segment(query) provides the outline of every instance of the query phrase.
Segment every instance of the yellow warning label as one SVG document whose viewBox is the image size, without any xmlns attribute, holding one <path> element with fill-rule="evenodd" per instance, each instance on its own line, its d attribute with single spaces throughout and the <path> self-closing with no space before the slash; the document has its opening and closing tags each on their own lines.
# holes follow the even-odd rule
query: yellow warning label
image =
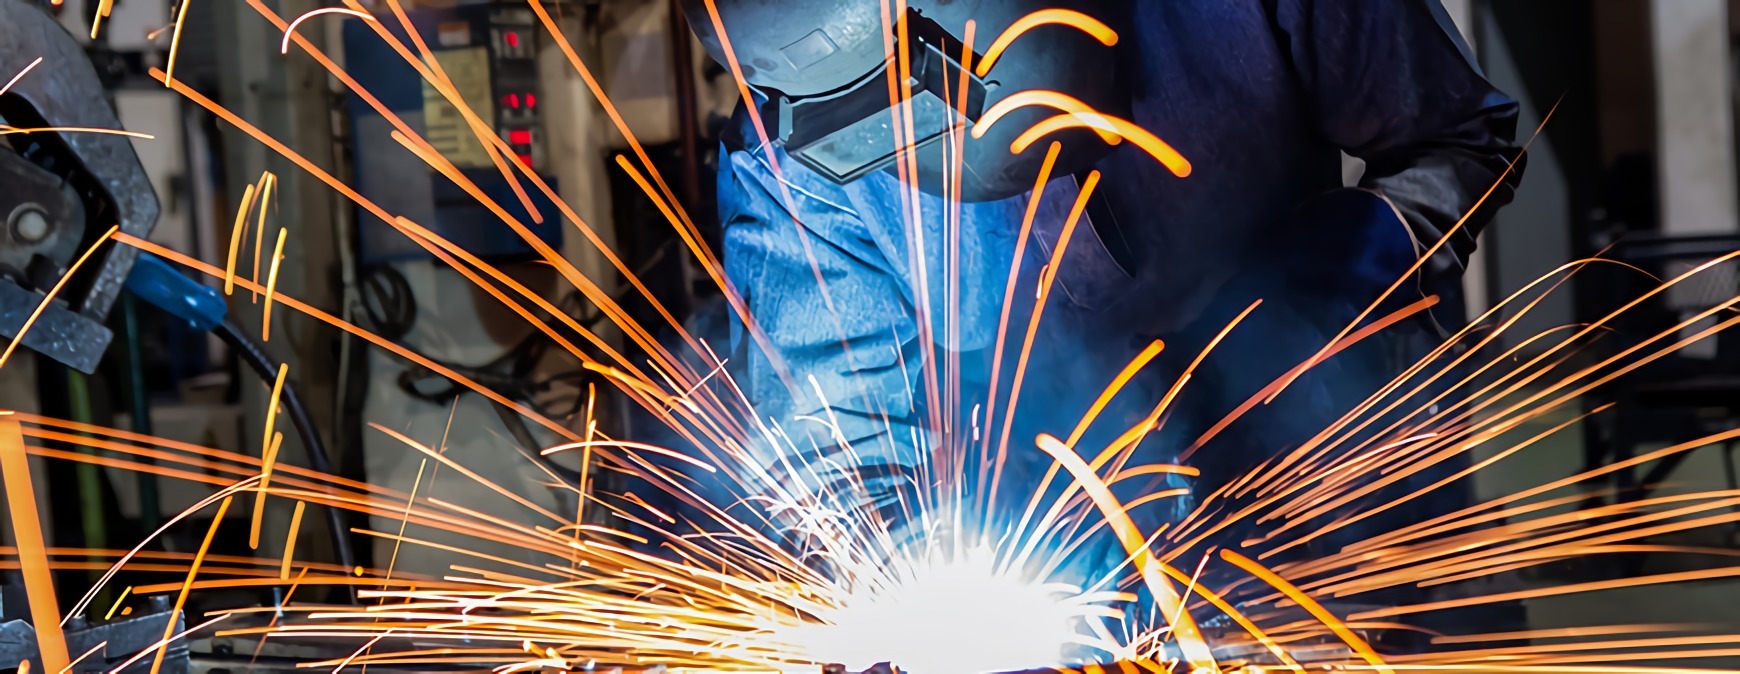
<svg viewBox="0 0 1740 674">
<path fill-rule="evenodd" d="M 493 165 L 482 145 L 463 115 L 429 81 L 423 80 L 422 87 L 426 138 L 432 147 L 459 168 L 479 168 Z M 493 134 L 495 125 L 488 56 L 486 47 L 434 51 L 435 58 L 453 85 L 460 98 L 482 122 L 484 128 Z"/>
</svg>

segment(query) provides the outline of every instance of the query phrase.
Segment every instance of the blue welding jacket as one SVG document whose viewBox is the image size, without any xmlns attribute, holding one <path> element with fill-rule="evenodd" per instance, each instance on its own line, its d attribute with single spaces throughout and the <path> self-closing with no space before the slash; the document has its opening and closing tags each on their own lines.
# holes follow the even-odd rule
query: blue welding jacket
<svg viewBox="0 0 1740 674">
<path fill-rule="evenodd" d="M 1122 43 L 1133 69 L 1134 122 L 1169 142 L 1195 166 L 1182 180 L 1127 142 L 1098 165 L 1109 214 L 1077 230 L 1058 269 L 1021 395 L 1005 481 L 1033 481 L 1049 463 L 1032 443 L 1038 431 L 1065 436 L 1102 388 L 1142 348 L 1157 338 L 1169 344 L 1152 377 L 1134 384 L 1100 423 L 1113 436 L 1149 410 L 1194 351 L 1256 296 L 1285 309 L 1261 309 L 1223 355 L 1206 363 L 1166 427 L 1179 438 L 1200 430 L 1325 342 L 1497 185 L 1482 207 L 1400 292 L 1403 303 L 1434 292 L 1446 297 L 1437 310 L 1454 308 L 1460 273 L 1491 210 L 1509 201 L 1520 170 L 1514 138 L 1518 104 L 1486 82 L 1437 0 L 1172 0 L 1136 3 Z M 741 110 L 727 133 L 718 180 L 726 273 L 777 353 L 771 359 L 740 325 L 734 337 L 736 376 L 761 415 L 793 439 L 760 446 L 765 466 L 797 453 L 850 444 L 830 465 L 911 467 L 919 461 L 915 428 L 926 414 L 923 364 L 943 352 L 963 353 L 961 401 L 946 436 L 924 441 L 961 443 L 975 433 L 1001 433 L 1000 418 L 987 429 L 968 412 L 985 401 L 985 356 L 994 341 L 1028 196 L 955 206 L 911 191 L 885 173 L 842 186 L 827 181 L 761 141 Z M 1321 426 L 1342 397 L 1370 392 L 1391 359 L 1419 353 L 1436 333 L 1419 325 L 1410 343 L 1382 347 L 1384 355 L 1336 374 L 1342 381 L 1301 386 L 1297 428 L 1277 428 L 1229 455 L 1240 466 L 1272 454 L 1297 433 Z M 1066 176 L 1046 186 L 1013 300 L 1006 359 L 1020 350 L 1039 272 L 1058 240 L 1078 183 Z M 1342 190 L 1341 151 L 1368 162 L 1356 198 Z M 1142 461 L 1167 461 L 1180 443 L 1146 442 Z M 927 306 L 935 330 L 927 344 L 916 317 Z M 922 214 L 913 230 L 904 205 L 916 197 Z M 1438 328 L 1461 319 L 1453 309 L 1438 313 Z M 960 230 L 952 237 L 944 222 L 957 207 Z M 998 405 L 1007 405 L 1007 369 Z M 782 380 L 776 357 L 792 375 Z"/>
</svg>

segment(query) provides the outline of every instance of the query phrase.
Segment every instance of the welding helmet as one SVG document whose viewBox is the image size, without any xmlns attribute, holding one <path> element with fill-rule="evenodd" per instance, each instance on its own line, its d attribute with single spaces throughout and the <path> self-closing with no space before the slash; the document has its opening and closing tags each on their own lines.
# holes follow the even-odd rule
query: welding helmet
<svg viewBox="0 0 1740 674">
<path fill-rule="evenodd" d="M 1125 0 L 909 0 L 905 15 L 906 40 L 898 40 L 899 25 L 883 0 L 711 0 L 727 38 L 721 41 L 708 0 L 682 0 L 687 19 L 714 59 L 729 66 L 727 47 L 754 93 L 766 133 L 799 163 L 842 185 L 879 170 L 894 172 L 902 149 L 916 152 L 920 187 L 940 194 L 954 153 L 945 140 L 956 127 L 970 129 L 999 101 L 1019 91 L 1048 90 L 1065 94 L 1104 114 L 1127 118 L 1131 102 L 1127 87 L 1120 86 L 1115 48 L 1082 30 L 1065 25 L 1038 25 L 1007 46 L 982 78 L 975 73 L 989 46 L 1010 27 L 1038 10 L 1074 10 L 1112 27 L 1124 25 Z M 1055 108 L 1027 105 L 997 120 L 980 138 L 963 132 L 960 196 L 963 201 L 994 201 L 1030 191 L 1042 165 L 1050 143 L 1037 142 L 1018 154 L 1010 150 L 1016 138 L 1039 122 L 1061 113 Z M 1052 175 L 1061 176 L 1087 169 L 1111 148 L 1098 134 L 1083 128 L 1070 128 L 1045 136 L 1060 141 L 1062 149 Z M 891 102 L 905 98 L 912 131 L 895 134 Z M 903 86 L 889 75 L 902 69 L 899 51 L 904 45 L 910 76 Z M 966 56 L 964 37 L 969 20 L 974 23 L 974 55 Z"/>
</svg>

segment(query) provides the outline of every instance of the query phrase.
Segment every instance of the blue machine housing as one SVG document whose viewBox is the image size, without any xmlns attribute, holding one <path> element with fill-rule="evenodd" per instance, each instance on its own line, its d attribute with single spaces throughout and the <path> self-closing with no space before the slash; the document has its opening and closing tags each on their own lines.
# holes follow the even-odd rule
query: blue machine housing
<svg viewBox="0 0 1740 674">
<path fill-rule="evenodd" d="M 361 194 L 388 211 L 414 221 L 484 259 L 505 260 L 533 256 L 533 247 L 472 197 L 391 138 L 392 126 L 359 96 L 348 96 L 356 186 Z M 497 132 L 554 190 L 557 181 L 539 169 L 545 158 L 537 97 L 534 26 L 527 10 L 500 9 L 487 4 L 408 10 L 412 25 L 438 59 L 467 50 L 487 52 L 489 100 L 466 99 L 479 115 L 492 114 Z M 351 18 L 342 26 L 347 68 L 354 79 L 415 131 L 440 147 L 430 133 L 424 79 L 363 20 Z M 525 177 L 517 177 L 544 221 L 536 223 L 496 167 L 456 163 L 460 171 L 500 206 L 551 247 L 559 247 L 562 236 L 562 219 L 550 199 Z M 431 255 L 387 223 L 358 208 L 359 256 L 364 264 L 429 259 Z M 409 47 L 415 47 L 396 19 L 386 14 L 379 21 Z M 464 147 L 476 148 L 477 140 L 462 128 Z"/>
</svg>

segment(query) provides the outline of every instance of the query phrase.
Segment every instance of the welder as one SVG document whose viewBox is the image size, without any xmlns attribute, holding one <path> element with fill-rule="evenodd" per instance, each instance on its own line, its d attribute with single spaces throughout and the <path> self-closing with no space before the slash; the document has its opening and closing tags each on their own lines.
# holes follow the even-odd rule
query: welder
<svg viewBox="0 0 1740 674">
<path fill-rule="evenodd" d="M 1004 367 L 1017 353 L 1040 274 L 1055 280 L 1021 392 L 1002 491 L 1023 495 L 1048 464 L 1032 442 L 1039 431 L 1063 437 L 1120 368 L 1155 339 L 1166 344 L 1163 356 L 1127 389 L 1078 449 L 1090 455 L 1150 410 L 1190 358 L 1256 300 L 1262 300 L 1197 369 L 1159 433 L 1144 442 L 1140 462 L 1169 461 L 1223 416 L 1326 344 L 1399 279 L 1377 316 L 1434 295 L 1438 304 L 1328 360 L 1189 459 L 1203 470 L 1197 494 L 1305 440 L 1463 325 L 1461 276 L 1492 211 L 1510 200 L 1523 168 L 1515 137 L 1519 105 L 1487 81 L 1438 0 L 909 0 L 904 24 L 879 0 L 685 0 L 687 18 L 716 60 L 737 69 L 752 96 L 726 131 L 718 178 L 726 273 L 776 356 L 770 358 L 747 326 L 734 335 L 739 385 L 784 435 L 763 447 L 770 467 L 784 454 L 802 455 L 809 466 L 854 471 L 855 495 L 879 506 L 892 504 L 925 450 L 999 442 L 1001 420 L 970 417 L 985 401 L 986 368 L 1029 200 L 1040 199 L 1017 287 Z M 1089 128 L 1060 131 L 1018 153 L 1009 148 L 1014 136 L 1058 111 L 1024 107 L 965 141 L 959 174 L 949 131 L 1018 91 L 1054 90 L 1149 131 L 1175 148 L 1192 166 L 1183 178 L 1132 142 L 1111 143 Z M 1119 33 L 1114 45 L 1067 25 L 1041 25 L 1015 41 L 982 78 L 965 61 L 968 19 L 975 58 L 1016 19 L 1047 7 L 1082 12 Z M 930 425 L 923 364 L 943 353 L 957 353 L 966 385 L 943 438 Z M 1083 218 L 1055 269 L 1046 267 L 1075 201 L 1098 171 Z M 890 90 L 910 93 L 911 131 L 890 133 Z M 1052 140 L 1061 148 L 1042 194 L 1032 194 Z M 911 79 L 890 85 L 905 30 Z M 1344 184 L 1343 153 L 1366 163 L 1357 184 Z M 897 137 L 916 157 L 903 172 Z M 928 308 L 935 330 L 924 335 L 918 315 Z M 1008 409 L 1008 370 L 998 400 Z M 1454 229 L 1411 275 L 1415 262 Z"/>
</svg>

